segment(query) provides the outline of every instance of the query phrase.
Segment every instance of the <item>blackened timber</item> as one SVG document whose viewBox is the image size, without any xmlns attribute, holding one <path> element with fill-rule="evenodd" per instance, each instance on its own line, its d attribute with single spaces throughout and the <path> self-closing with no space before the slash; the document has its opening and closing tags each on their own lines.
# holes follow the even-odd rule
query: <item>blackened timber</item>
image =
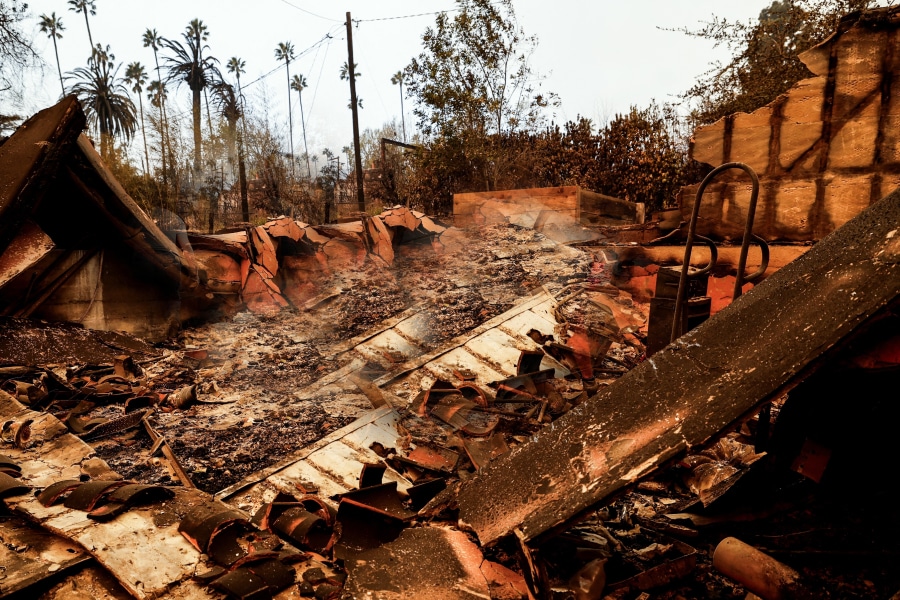
<svg viewBox="0 0 900 600">
<path fill-rule="evenodd" d="M 520 528 L 527 541 L 553 531 L 680 454 L 703 445 L 771 399 L 790 389 L 824 362 L 832 351 L 887 311 L 897 307 L 900 290 L 900 192 L 896 192 L 867 209 L 738 300 L 643 363 L 590 400 L 544 428 L 534 439 L 492 462 L 461 487 L 458 498 L 460 522 L 476 531 L 482 544 L 490 544 Z"/>
</svg>

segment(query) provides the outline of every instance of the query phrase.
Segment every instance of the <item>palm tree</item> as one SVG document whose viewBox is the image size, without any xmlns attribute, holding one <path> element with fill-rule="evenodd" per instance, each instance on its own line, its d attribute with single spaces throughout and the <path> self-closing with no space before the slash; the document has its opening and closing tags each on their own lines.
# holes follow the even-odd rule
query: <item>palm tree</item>
<svg viewBox="0 0 900 600">
<path fill-rule="evenodd" d="M 405 119 L 405 112 L 403 106 L 403 91 L 404 75 L 402 71 L 399 71 L 391 77 L 391 83 L 395 85 L 399 84 L 400 88 L 401 112 L 401 116 L 403 135 L 403 139 L 404 143 L 406 142 Z"/>
<path fill-rule="evenodd" d="M 293 142 L 292 134 L 293 132 L 292 122 L 291 103 L 290 90 L 291 92 L 291 80 L 289 70 L 290 61 L 295 58 L 294 47 L 291 42 L 283 42 L 278 44 L 275 50 L 275 57 L 277 61 L 285 60 L 288 86 L 289 131 L 290 147 L 289 156 L 290 154 L 292 177 L 294 173 Z"/>
<path fill-rule="evenodd" d="M 96 14 L 96 0 L 68 0 L 69 10 L 78 13 L 83 13 L 84 15 L 90 46 L 93 54 L 95 48 L 91 34 L 88 17 L 88 13 L 94 17 Z"/>
<path fill-rule="evenodd" d="M 349 68 L 348 63 L 346 60 L 342 65 L 340 69 L 340 80 L 349 80 Z M 361 77 L 361 73 L 357 69 L 358 63 L 354 63 L 354 78 L 357 79 Z"/>
<path fill-rule="evenodd" d="M 104 49 L 98 44 L 88 62 L 88 66 L 75 69 L 66 77 L 75 81 L 71 88 L 72 93 L 76 94 L 81 102 L 88 122 L 99 130 L 101 154 L 106 159 L 109 155 L 109 144 L 114 136 L 121 136 L 128 140 L 132 138 L 136 130 L 137 120 L 136 112 L 123 80 L 117 77 L 119 68 L 114 62 L 115 58 L 108 46 Z"/>
<path fill-rule="evenodd" d="M 228 72 L 234 74 L 236 79 L 238 90 L 238 100 L 243 104 L 243 96 L 240 81 L 240 76 L 245 73 L 245 68 L 246 64 L 245 61 L 238 57 L 235 56 L 230 58 L 226 64 L 226 68 Z"/>
<path fill-rule="evenodd" d="M 229 138 L 232 142 L 232 158 L 236 146 L 239 171 L 239 185 L 241 190 L 242 218 L 245 222 L 249 222 L 249 208 L 246 195 L 247 188 L 246 173 L 243 146 L 243 138 L 241 130 L 238 126 L 238 121 L 243 119 L 243 112 L 239 95 L 231 84 L 221 81 L 212 86 L 213 102 L 222 118 L 226 121 Z"/>
<path fill-rule="evenodd" d="M 141 92 L 147 81 L 147 75 L 144 67 L 138 62 L 132 62 L 127 67 L 125 73 L 125 80 L 132 85 L 132 90 L 137 96 L 139 100 L 139 105 L 142 135 L 145 155 L 145 177 L 147 174 L 147 169 L 149 169 L 149 156 L 148 151 L 143 108 Z"/>
<path fill-rule="evenodd" d="M 164 39 L 163 44 L 173 55 L 166 58 L 168 72 L 167 80 L 187 83 L 192 92 L 192 106 L 194 145 L 194 170 L 200 170 L 202 162 L 201 145 L 201 91 L 221 79 L 221 75 L 216 65 L 219 61 L 213 57 L 202 55 L 209 47 L 204 43 L 208 38 L 208 28 L 200 19 L 193 19 L 182 34 L 186 42 L 186 46 L 177 41 Z"/>
<path fill-rule="evenodd" d="M 50 16 L 43 14 L 40 17 L 40 28 L 41 32 L 47 33 L 49 38 L 53 40 L 54 49 L 58 70 L 61 88 L 63 97 L 65 94 L 65 89 L 58 55 L 57 40 L 63 38 L 61 33 L 65 29 L 61 20 L 61 17 L 57 17 L 53 11 Z"/>
<path fill-rule="evenodd" d="M 147 96 L 151 103 L 151 105 L 158 109 L 160 117 L 160 123 L 162 123 L 162 106 L 167 98 L 167 92 L 165 84 L 156 79 L 150 82 L 147 88 Z"/>
<path fill-rule="evenodd" d="M 249 222 L 250 218 L 249 212 L 248 193 L 243 142 L 246 132 L 243 104 L 243 97 L 240 79 L 240 75 L 245 72 L 245 61 L 237 57 L 232 57 L 226 65 L 227 70 L 231 73 L 235 75 L 238 91 L 238 106 L 241 119 L 241 129 L 238 133 L 237 143 L 238 147 L 239 183 L 241 198 L 242 221 Z"/>
<path fill-rule="evenodd" d="M 164 115 L 163 107 L 167 98 L 167 92 L 165 84 L 159 80 L 154 80 L 149 83 L 146 89 L 148 99 L 151 105 L 157 109 L 158 118 L 156 122 L 160 138 L 163 180 L 161 194 L 163 206 L 168 203 L 168 180 L 169 174 L 167 166 L 171 167 L 174 162 L 171 146 L 168 146 L 168 155 L 166 149 L 169 138 L 168 133 L 167 121 Z M 166 155 L 170 160 L 169 164 L 166 161 Z"/>
<path fill-rule="evenodd" d="M 307 86 L 307 81 L 302 74 L 295 74 L 291 82 L 291 89 L 298 92 L 301 115 L 301 121 L 303 134 L 304 148 L 308 172 L 308 176 L 311 177 L 311 171 L 309 161 L 309 157 L 306 133 L 305 130 L 305 120 L 302 101 L 302 92 Z"/>
<path fill-rule="evenodd" d="M 142 36 L 143 46 L 152 48 L 154 55 L 157 77 L 155 91 L 152 82 L 147 92 L 152 92 L 156 95 L 150 95 L 151 103 L 158 102 L 155 106 L 160 109 L 161 154 L 163 178 L 163 195 L 165 200 L 168 190 L 167 147 L 171 158 L 171 151 L 168 140 L 167 116 L 165 106 L 165 96 L 158 57 L 158 52 L 164 40 L 155 29 L 147 28 Z"/>
<path fill-rule="evenodd" d="M 348 61 L 345 61 L 340 68 L 340 80 L 350 80 L 350 75 L 349 70 Z M 357 63 L 354 62 L 353 67 L 353 73 L 354 81 L 360 77 L 361 77 L 361 73 L 357 69 Z M 357 105 L 359 108 L 363 108 L 363 99 L 357 96 Z M 348 103 L 347 107 L 352 110 L 353 108 L 353 104 L 352 100 Z"/>
</svg>

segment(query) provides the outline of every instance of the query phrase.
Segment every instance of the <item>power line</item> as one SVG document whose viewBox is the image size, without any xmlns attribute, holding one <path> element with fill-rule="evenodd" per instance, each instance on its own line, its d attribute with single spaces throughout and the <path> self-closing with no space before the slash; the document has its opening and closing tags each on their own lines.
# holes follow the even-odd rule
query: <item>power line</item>
<svg viewBox="0 0 900 600">
<path fill-rule="evenodd" d="M 439 11 L 406 15 L 387 17 L 367 19 L 354 19 L 351 21 L 357 23 L 393 20 L 412 18 L 424 16 L 429 16 L 439 14 L 450 13 L 459 11 L 461 9 L 449 9 L 447 10 Z"/>
<path fill-rule="evenodd" d="M 310 65 L 310 75 L 314 70 L 315 64 L 321 50 L 321 44 L 316 50 L 316 52 Z M 304 128 L 309 121 L 309 112 L 311 111 L 311 107 L 307 108 L 307 113 L 305 119 L 302 119 L 302 123 Z M 326 47 L 326 57 L 327 55 L 327 50 L 330 45 L 329 43 Z M 323 67 L 324 65 L 324 56 L 323 58 Z M 320 72 L 320 78 L 321 76 L 321 70 Z"/>
<path fill-rule="evenodd" d="M 286 0 L 281 0 L 283 3 L 309 15 L 325 20 L 338 23 L 344 23 L 342 21 L 319 15 L 308 10 L 302 8 Z"/>
<path fill-rule="evenodd" d="M 323 60 L 320 69 L 319 75 L 314 88 L 312 102 L 311 102 L 308 114 L 308 118 L 307 120 L 311 119 L 312 112 L 314 108 L 318 90 L 325 64 L 329 48 L 330 48 L 330 40 L 325 49 L 325 53 L 323 56 Z"/>
<path fill-rule="evenodd" d="M 309 47 L 297 54 L 292 60 L 296 60 L 311 52 L 311 51 L 332 38 L 331 33 L 334 29 L 327 33 L 326 33 L 324 37 Z M 268 72 L 246 84 L 242 85 L 244 89 L 268 77 L 280 69 L 282 65 L 279 65 Z"/>
</svg>

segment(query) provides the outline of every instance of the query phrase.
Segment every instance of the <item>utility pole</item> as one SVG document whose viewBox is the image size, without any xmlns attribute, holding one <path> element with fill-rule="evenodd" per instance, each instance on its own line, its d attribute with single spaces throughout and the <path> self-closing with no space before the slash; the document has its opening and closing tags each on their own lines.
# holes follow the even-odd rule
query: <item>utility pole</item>
<svg viewBox="0 0 900 600">
<path fill-rule="evenodd" d="M 352 116 L 353 122 L 354 149 L 355 155 L 357 187 L 357 194 L 358 208 L 359 212 L 365 212 L 365 204 L 361 156 L 359 139 L 358 108 L 355 84 L 355 72 L 353 54 L 351 13 L 348 11 L 346 14 L 346 23 L 348 50 L 348 72 L 350 84 Z"/>
</svg>

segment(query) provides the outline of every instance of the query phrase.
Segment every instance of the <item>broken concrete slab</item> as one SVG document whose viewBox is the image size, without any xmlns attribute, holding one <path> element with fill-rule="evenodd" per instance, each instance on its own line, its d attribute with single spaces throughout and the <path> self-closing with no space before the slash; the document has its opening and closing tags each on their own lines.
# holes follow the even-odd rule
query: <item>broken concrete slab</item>
<svg viewBox="0 0 900 600">
<path fill-rule="evenodd" d="M 527 541 L 558 528 L 597 503 L 691 448 L 700 446 L 774 396 L 786 390 L 816 366 L 821 357 L 870 323 L 874 317 L 896 304 L 900 289 L 900 193 L 894 193 L 864 212 L 731 305 L 622 377 L 619 381 L 545 428 L 533 441 L 492 462 L 463 485 L 459 493 L 460 523 L 475 530 L 483 544 L 491 544 L 519 529 Z"/>
</svg>

